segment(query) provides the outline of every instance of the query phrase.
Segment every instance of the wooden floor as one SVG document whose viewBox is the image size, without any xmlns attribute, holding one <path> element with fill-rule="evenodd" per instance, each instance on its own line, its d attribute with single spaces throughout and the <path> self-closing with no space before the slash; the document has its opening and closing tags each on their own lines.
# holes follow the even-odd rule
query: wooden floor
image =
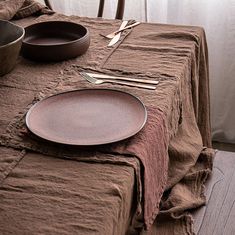
<svg viewBox="0 0 235 235">
<path fill-rule="evenodd" d="M 195 230 L 197 235 L 235 235 L 235 152 L 218 151 L 215 157 L 212 177 L 208 180 L 206 189 L 207 201 L 208 199 L 207 205 L 201 208 L 194 213 L 195 225 Z"/>
</svg>

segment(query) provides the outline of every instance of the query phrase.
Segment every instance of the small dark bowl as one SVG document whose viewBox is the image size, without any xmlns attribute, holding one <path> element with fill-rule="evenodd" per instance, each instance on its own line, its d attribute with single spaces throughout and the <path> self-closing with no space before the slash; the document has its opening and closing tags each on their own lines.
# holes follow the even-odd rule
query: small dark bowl
<svg viewBox="0 0 235 235">
<path fill-rule="evenodd" d="M 90 45 L 90 38 L 89 31 L 84 26 L 72 22 L 60 21 L 48 21 L 34 24 L 29 26 L 25 28 L 25 36 L 23 40 L 22 49 L 22 55 L 27 58 L 38 61 L 60 61 L 69 59 L 74 58 L 85 53 Z"/>
<path fill-rule="evenodd" d="M 14 67 L 16 63 L 20 50 L 22 44 L 22 40 L 25 32 L 23 28 L 12 23 L 8 21 L 2 20 L 0 20 L 0 76 L 2 76 L 6 74 L 11 71 Z"/>
</svg>

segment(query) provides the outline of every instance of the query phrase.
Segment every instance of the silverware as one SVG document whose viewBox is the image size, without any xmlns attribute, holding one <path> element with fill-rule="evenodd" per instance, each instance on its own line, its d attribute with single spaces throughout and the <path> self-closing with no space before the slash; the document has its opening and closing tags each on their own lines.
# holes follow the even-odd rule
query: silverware
<svg viewBox="0 0 235 235">
<path fill-rule="evenodd" d="M 112 79 L 121 80 L 135 82 L 149 84 L 157 85 L 159 82 L 160 81 L 148 80 L 138 78 L 134 78 L 124 77 L 114 76 L 103 74 L 89 73 L 85 73 L 88 75 L 95 78 L 100 79 Z"/>
<path fill-rule="evenodd" d="M 111 40 L 108 45 L 108 47 L 112 46 L 118 42 L 121 36 L 121 32 L 120 32 L 116 34 Z M 122 30 L 124 27 L 125 29 L 125 27 L 128 23 L 128 21 L 123 21 L 119 29 L 120 30 Z"/>
<path fill-rule="evenodd" d="M 105 36 L 106 38 L 111 39 L 117 34 L 127 29 L 132 28 L 140 24 L 140 22 L 136 22 L 132 24 L 127 26 L 122 29 L 120 29 L 109 34 Z M 103 34 L 102 36 L 104 36 Z"/>
<path fill-rule="evenodd" d="M 115 80 L 101 79 L 97 79 L 93 77 L 88 75 L 88 74 L 81 72 L 80 71 L 80 75 L 88 81 L 94 84 L 96 84 L 109 83 L 119 84 L 123 85 L 136 87 L 148 89 L 155 90 L 156 88 L 156 86 L 155 86 L 140 84 L 129 82 Z"/>
</svg>

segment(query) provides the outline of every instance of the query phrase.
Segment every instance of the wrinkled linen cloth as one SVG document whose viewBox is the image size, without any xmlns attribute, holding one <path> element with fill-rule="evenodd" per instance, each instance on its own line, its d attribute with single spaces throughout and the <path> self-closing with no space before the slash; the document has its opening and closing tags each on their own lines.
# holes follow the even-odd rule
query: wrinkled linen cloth
<svg viewBox="0 0 235 235">
<path fill-rule="evenodd" d="M 125 232 L 112 230 L 114 234 L 193 234 L 192 219 L 187 210 L 195 208 L 205 204 L 205 198 L 203 194 L 204 183 L 211 171 L 213 150 L 206 148 L 211 146 L 210 133 L 209 104 L 209 88 L 206 40 L 203 29 L 196 27 L 150 24 L 142 24 L 131 31 L 124 33 L 120 43 L 113 48 L 107 48 L 107 41 L 99 36 L 99 33 L 106 33 L 115 30 L 121 22 L 98 19 L 79 18 L 75 16 L 67 17 L 56 14 L 52 16 L 41 16 L 35 21 L 60 20 L 68 20 L 83 24 L 91 31 L 91 45 L 86 54 L 73 60 L 53 64 L 39 64 L 20 58 L 18 65 L 12 73 L 4 76 L 0 81 L 2 89 L 2 96 L 7 93 L 15 96 L 9 100 L 1 100 L 4 114 L 1 118 L 0 132 L 1 136 L 0 141 L 3 146 L 12 147 L 23 150 L 28 149 L 41 153 L 47 149 L 48 144 L 34 147 L 28 139 L 28 134 L 19 134 L 22 127 L 22 117 L 33 100 L 37 100 L 50 94 L 68 90 L 88 88 L 95 87 L 89 84 L 78 75 L 78 71 L 84 70 L 88 71 L 105 72 L 111 74 L 156 79 L 160 81 L 156 90 L 152 91 L 107 84 L 100 85 L 101 88 L 116 88 L 130 93 L 139 97 L 146 105 L 154 110 L 159 110 L 165 122 L 167 132 L 164 143 L 170 140 L 168 152 L 169 152 L 168 176 L 167 183 L 163 183 L 165 192 L 160 203 L 160 211 L 153 225 L 153 220 L 147 218 L 146 201 L 141 201 L 141 196 L 136 198 L 138 192 L 146 199 L 146 195 L 142 191 L 147 184 L 143 179 L 143 170 L 141 161 L 137 163 L 135 157 L 122 156 L 121 148 L 112 148 L 108 153 L 106 148 L 92 156 L 78 157 L 79 161 L 87 162 L 88 157 L 111 164 L 131 166 L 134 170 L 137 192 L 133 192 L 133 204 L 137 203 L 134 213 L 130 213 L 130 204 L 126 209 L 126 213 L 132 216 L 129 230 L 122 224 L 129 224 L 123 221 L 120 227 L 125 227 Z M 28 159 L 19 154 L 14 162 L 12 172 L 17 171 L 18 162 Z M 3 172 L 3 185 L 11 175 L 11 170 Z M 16 23 L 25 26 L 33 22 L 25 19 Z M 48 228 L 59 232 L 59 228 L 47 224 Z M 65 226 L 66 234 L 73 231 L 70 226 Z M 14 110 L 8 111 L 12 105 L 17 106 Z M 58 149 L 63 156 L 65 149 Z M 120 154 L 114 156 L 110 156 L 111 152 Z M 137 207 L 138 203 L 142 203 L 142 208 Z M 156 172 L 156 178 L 160 177 L 159 172 Z M 114 224 L 106 224 L 107 228 Z M 107 233 L 101 234 L 111 234 L 109 228 Z M 14 93 L 20 89 L 20 93 Z"/>
<path fill-rule="evenodd" d="M 97 162 L 97 157 L 99 153 L 118 154 L 126 156 L 129 158 L 133 156 L 137 157 L 141 163 L 141 171 L 144 173 L 140 173 L 132 163 L 133 159 L 128 163 L 136 169 L 137 179 L 137 208 L 134 217 L 144 216 L 145 225 L 150 228 L 159 211 L 159 204 L 166 185 L 168 164 L 168 155 L 167 150 L 168 143 L 167 130 L 162 112 L 159 110 L 149 106 L 148 111 L 148 117 L 147 122 L 143 130 L 131 138 L 115 143 L 103 146 L 99 146 L 86 148 L 78 148 L 70 146 L 65 146 L 52 143 L 48 143 L 46 144 L 28 132 L 25 123 L 24 116 L 14 123 L 10 124 L 6 134 L 2 136 L 1 144 L 17 148 L 28 149 L 48 155 L 80 161 L 93 162 Z M 127 163 L 123 159 L 123 157 L 117 157 L 116 155 L 115 159 L 110 158 L 111 163 Z M 108 161 L 101 156 L 99 162 L 103 162 Z M 87 156 L 84 158 L 81 156 Z"/>
<path fill-rule="evenodd" d="M 0 19 L 7 20 L 12 20 L 10 19 L 15 18 L 17 19 L 22 18 L 33 15 L 34 14 L 42 15 L 43 14 L 53 14 L 53 11 L 49 9 L 44 5 L 36 1 L 32 0 L 0 0 Z"/>
</svg>

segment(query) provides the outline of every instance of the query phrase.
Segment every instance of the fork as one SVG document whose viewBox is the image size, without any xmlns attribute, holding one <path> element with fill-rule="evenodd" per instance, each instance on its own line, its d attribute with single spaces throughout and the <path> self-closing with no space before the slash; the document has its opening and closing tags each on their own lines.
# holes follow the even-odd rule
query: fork
<svg viewBox="0 0 235 235">
<path fill-rule="evenodd" d="M 97 79 L 88 75 L 88 74 L 81 72 L 80 73 L 84 79 L 85 78 L 88 81 L 94 84 L 98 85 L 104 83 L 108 83 L 119 84 L 123 85 L 136 87 L 148 89 L 155 90 L 156 88 L 156 86 L 147 85 L 135 83 L 122 81 L 115 80 L 103 79 Z"/>
</svg>

